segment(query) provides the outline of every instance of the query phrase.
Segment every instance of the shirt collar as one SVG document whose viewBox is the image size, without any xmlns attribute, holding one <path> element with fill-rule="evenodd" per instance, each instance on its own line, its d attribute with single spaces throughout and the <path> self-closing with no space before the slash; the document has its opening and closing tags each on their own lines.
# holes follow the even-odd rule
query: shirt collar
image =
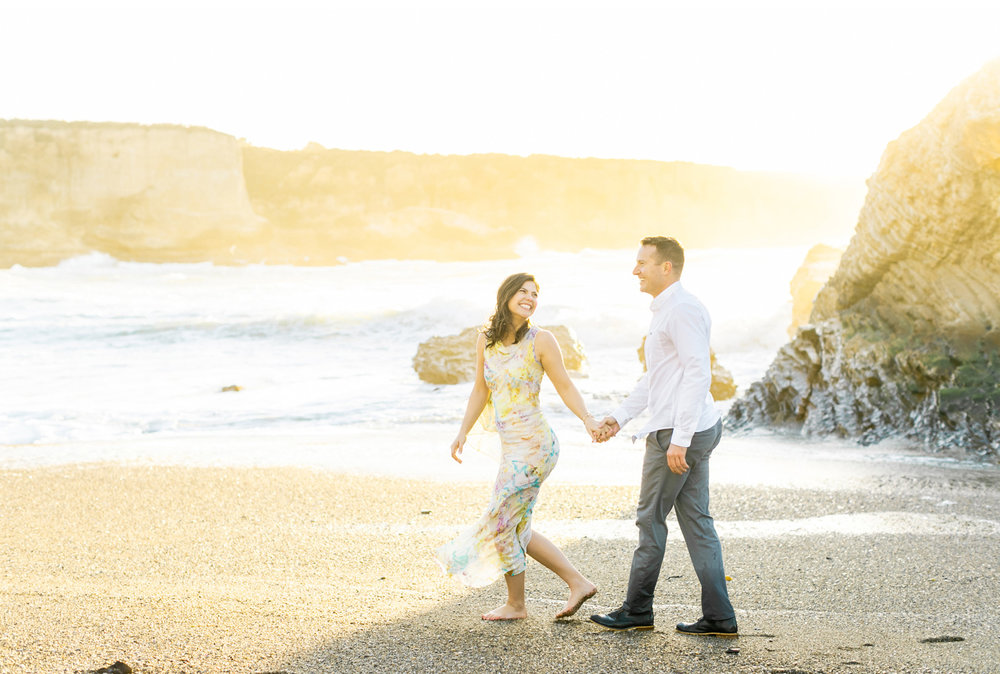
<svg viewBox="0 0 1000 674">
<path fill-rule="evenodd" d="M 650 310 L 655 313 L 669 304 L 671 298 L 677 294 L 681 289 L 681 282 L 678 280 L 669 286 L 653 299 L 650 306 Z"/>
</svg>

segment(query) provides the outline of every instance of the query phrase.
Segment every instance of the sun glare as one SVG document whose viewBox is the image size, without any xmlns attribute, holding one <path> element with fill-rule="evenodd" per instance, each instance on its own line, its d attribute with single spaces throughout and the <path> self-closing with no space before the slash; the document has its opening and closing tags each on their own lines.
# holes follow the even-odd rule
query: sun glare
<svg viewBox="0 0 1000 674">
<path fill-rule="evenodd" d="M 294 3 L 278 11 L 264 2 L 238 7 L 225 2 L 178 8 L 155 2 L 99 4 L 13 3 L 0 26 L 0 57 L 18 67 L 4 69 L 0 118 L 170 123 L 208 127 L 268 148 L 298 149 L 313 141 L 329 148 L 446 154 L 497 153 L 687 161 L 748 169 L 864 178 L 872 172 L 885 145 L 919 120 L 954 86 L 1000 53 L 995 37 L 1000 8 L 964 3 L 814 3 L 546 3 L 501 5 L 488 3 Z"/>
</svg>

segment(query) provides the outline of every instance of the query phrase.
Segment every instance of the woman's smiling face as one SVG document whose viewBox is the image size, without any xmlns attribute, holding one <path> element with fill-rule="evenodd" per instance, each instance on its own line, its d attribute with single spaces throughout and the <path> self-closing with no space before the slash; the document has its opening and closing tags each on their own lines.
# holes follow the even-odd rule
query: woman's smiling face
<svg viewBox="0 0 1000 674">
<path fill-rule="evenodd" d="M 526 281 L 514 295 L 508 303 L 508 308 L 513 316 L 526 320 L 533 314 L 537 306 L 538 294 L 537 285 L 531 281 Z"/>
</svg>

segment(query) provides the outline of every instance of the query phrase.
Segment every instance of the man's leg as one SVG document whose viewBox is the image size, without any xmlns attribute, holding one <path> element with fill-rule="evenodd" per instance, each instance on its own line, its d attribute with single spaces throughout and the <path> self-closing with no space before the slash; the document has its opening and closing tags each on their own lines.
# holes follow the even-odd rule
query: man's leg
<svg viewBox="0 0 1000 674">
<path fill-rule="evenodd" d="M 626 600 L 623 608 L 635 615 L 651 613 L 655 587 L 657 583 L 664 555 L 667 536 L 666 518 L 673 504 L 674 498 L 688 478 L 688 473 L 677 475 L 670 471 L 666 458 L 666 451 L 669 446 L 672 431 L 668 429 L 648 435 L 643 467 L 636 523 L 639 530 L 639 542 L 634 552 Z"/>
<path fill-rule="evenodd" d="M 720 541 L 714 527 L 714 521 L 709 512 L 709 458 L 721 436 L 721 423 L 712 429 L 695 434 L 688 452 L 689 476 L 675 499 L 675 512 L 689 552 L 693 566 L 701 584 L 703 617 L 715 621 L 727 620 L 735 615 L 728 596 Z"/>
</svg>

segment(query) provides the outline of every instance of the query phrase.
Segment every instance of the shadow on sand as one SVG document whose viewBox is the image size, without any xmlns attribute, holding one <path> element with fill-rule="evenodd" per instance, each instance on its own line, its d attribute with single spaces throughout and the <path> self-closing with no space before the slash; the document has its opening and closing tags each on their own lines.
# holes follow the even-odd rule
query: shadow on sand
<svg viewBox="0 0 1000 674">
<path fill-rule="evenodd" d="M 600 593 L 585 604 L 573 618 L 556 621 L 552 618 L 565 602 L 565 587 L 555 576 L 533 561 L 527 569 L 528 619 L 508 622 L 481 621 L 480 615 L 505 601 L 503 581 L 441 602 L 432 609 L 368 627 L 331 640 L 286 662 L 281 669 L 288 673 L 321 672 L 707 672 L 731 671 L 737 654 L 726 651 L 738 647 L 740 639 L 681 636 L 672 628 L 676 620 L 698 618 L 696 605 L 657 605 L 659 623 L 653 631 L 611 632 L 589 621 L 590 614 L 616 608 L 624 596 L 633 543 L 626 541 L 594 541 L 585 539 L 562 548 L 569 558 L 577 562 L 600 588 Z M 697 600 L 697 584 L 683 545 L 669 545 L 657 597 L 688 597 Z"/>
</svg>

